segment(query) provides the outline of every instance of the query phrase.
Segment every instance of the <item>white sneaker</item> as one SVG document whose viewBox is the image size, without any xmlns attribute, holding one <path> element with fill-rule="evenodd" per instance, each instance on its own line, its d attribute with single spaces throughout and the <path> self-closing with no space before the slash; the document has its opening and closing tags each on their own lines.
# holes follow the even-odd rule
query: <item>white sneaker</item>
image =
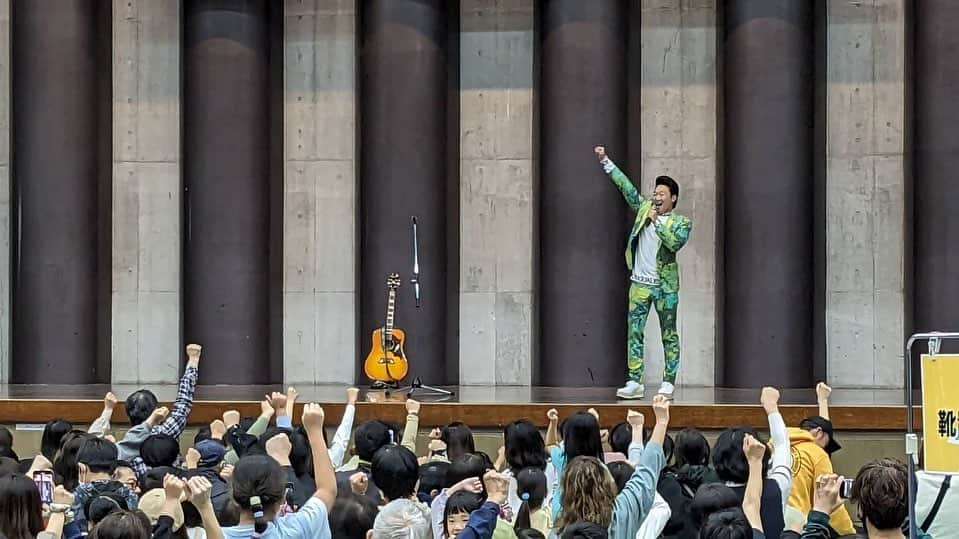
<svg viewBox="0 0 959 539">
<path fill-rule="evenodd" d="M 630 380 L 626 382 L 625 386 L 617 390 L 616 394 L 618 398 L 625 399 L 643 399 L 645 391 L 645 386 L 635 381 Z"/>
<path fill-rule="evenodd" d="M 663 381 L 659 389 L 658 394 L 663 395 L 672 400 L 675 388 L 673 384 L 668 382 Z"/>
</svg>

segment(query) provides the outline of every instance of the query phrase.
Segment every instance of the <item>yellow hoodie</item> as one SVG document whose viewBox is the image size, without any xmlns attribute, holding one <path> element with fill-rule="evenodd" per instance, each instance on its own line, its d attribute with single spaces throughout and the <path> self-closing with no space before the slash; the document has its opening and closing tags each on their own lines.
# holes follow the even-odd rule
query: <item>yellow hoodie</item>
<svg viewBox="0 0 959 539">
<path fill-rule="evenodd" d="M 832 463 L 827 453 L 820 446 L 816 444 L 813 437 L 808 431 L 797 428 L 787 428 L 791 446 L 793 483 L 787 504 L 799 511 L 805 516 L 811 511 L 813 502 L 816 480 L 819 476 L 833 473 Z M 830 526 L 842 536 L 856 534 L 853 523 L 845 507 L 842 506 L 830 516 Z"/>
</svg>

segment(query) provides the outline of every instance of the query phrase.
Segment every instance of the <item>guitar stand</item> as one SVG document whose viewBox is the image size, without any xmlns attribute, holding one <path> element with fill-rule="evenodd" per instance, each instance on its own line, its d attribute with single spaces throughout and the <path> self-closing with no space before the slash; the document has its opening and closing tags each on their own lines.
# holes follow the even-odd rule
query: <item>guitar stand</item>
<svg viewBox="0 0 959 539">
<path fill-rule="evenodd" d="M 440 396 L 444 398 L 448 398 L 452 397 L 454 393 L 452 391 L 428 385 L 422 383 L 419 377 L 414 377 L 414 378 L 410 386 L 392 389 L 393 391 L 400 392 L 406 392 L 407 398 L 412 398 L 414 394 L 418 389 L 433 394 L 427 396 Z M 386 394 L 388 397 L 391 391 L 387 389 Z"/>
</svg>

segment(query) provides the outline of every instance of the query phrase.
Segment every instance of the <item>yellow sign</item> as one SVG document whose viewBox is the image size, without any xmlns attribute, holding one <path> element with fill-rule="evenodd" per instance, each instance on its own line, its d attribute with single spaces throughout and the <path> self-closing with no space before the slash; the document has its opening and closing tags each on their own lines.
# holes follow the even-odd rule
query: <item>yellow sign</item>
<svg viewBox="0 0 959 539">
<path fill-rule="evenodd" d="M 959 385 L 959 354 L 941 354 L 936 356 L 922 355 L 922 377 L 924 469 L 929 472 L 952 473 L 959 473 L 959 393 L 956 389 Z"/>
</svg>

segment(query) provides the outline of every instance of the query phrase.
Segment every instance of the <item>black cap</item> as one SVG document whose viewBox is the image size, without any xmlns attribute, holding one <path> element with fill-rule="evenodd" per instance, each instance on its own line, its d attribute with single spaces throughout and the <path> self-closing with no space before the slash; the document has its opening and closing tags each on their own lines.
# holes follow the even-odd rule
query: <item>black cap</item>
<svg viewBox="0 0 959 539">
<path fill-rule="evenodd" d="M 825 452 L 831 455 L 841 449 L 841 445 L 835 440 L 834 429 L 831 421 L 820 416 L 813 416 L 803 420 L 800 424 L 800 428 L 806 430 L 810 430 L 817 427 L 829 436 L 829 441 L 826 447 L 824 448 Z"/>
</svg>

